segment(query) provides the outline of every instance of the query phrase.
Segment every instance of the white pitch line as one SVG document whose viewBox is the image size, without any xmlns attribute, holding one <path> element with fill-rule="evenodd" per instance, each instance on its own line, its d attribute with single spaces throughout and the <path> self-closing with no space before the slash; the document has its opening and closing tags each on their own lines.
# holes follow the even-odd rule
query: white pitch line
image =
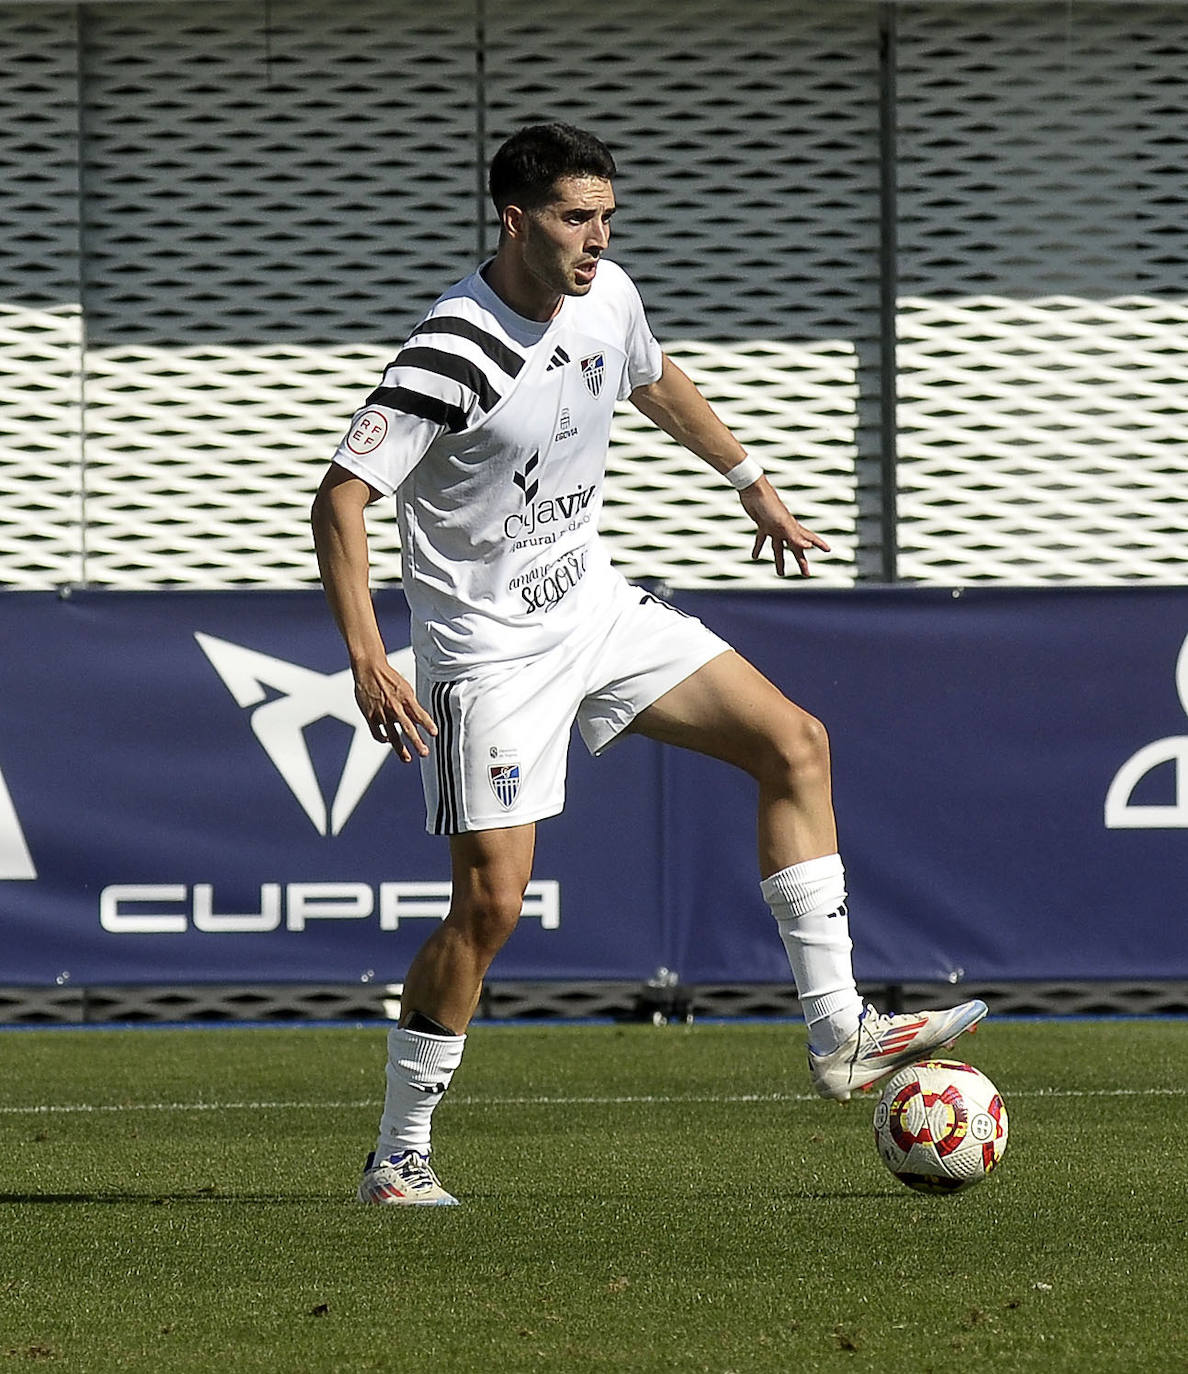
<svg viewBox="0 0 1188 1374">
<path fill-rule="evenodd" d="M 62 1104 L 0 1105 L 0 1115 L 98 1114 L 136 1112 L 299 1111 L 354 1110 L 371 1109 L 381 1105 L 379 1098 L 348 1101 L 265 1101 L 120 1103 L 114 1104 Z M 814 1094 L 762 1094 L 707 1095 L 537 1096 L 504 1097 L 456 1096 L 449 1099 L 454 1107 L 499 1107 L 510 1106 L 545 1107 L 643 1105 L 740 1105 L 762 1103 L 813 1103 L 821 1100 Z M 1043 1088 L 1006 1093 L 1007 1100 L 1058 1098 L 1134 1098 L 1163 1096 L 1188 1097 L 1188 1086 L 1139 1089 L 1064 1090 Z M 866 1100 L 874 1102 L 873 1093 Z"/>
</svg>

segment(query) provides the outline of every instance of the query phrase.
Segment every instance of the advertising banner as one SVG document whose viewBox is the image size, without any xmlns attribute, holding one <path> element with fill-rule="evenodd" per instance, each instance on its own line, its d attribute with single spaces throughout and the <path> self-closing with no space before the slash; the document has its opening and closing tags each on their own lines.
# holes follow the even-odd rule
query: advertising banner
<svg viewBox="0 0 1188 1374">
<path fill-rule="evenodd" d="M 372 740 L 355 705 L 344 653 L 320 592 L 0 594 L 0 983 L 34 985 L 190 982 L 399 981 L 432 922 L 444 915 L 450 886 L 447 843 L 426 834 L 419 773 Z M 678 593 L 675 604 L 704 619 L 829 728 L 858 974 L 866 979 L 1188 978 L 1188 589 L 826 590 L 799 587 L 775 593 Z M 784 980 L 788 967 L 756 882 L 754 782 L 724 765 L 630 737 L 597 761 L 572 747 L 566 813 L 539 825 L 536 867 L 519 928 L 491 973 L 501 979 L 648 979 L 663 965 L 694 984 Z M 406 607 L 399 590 L 383 590 L 376 601 L 396 667 L 410 674 Z"/>
<path fill-rule="evenodd" d="M 1188 975 L 1188 589 L 878 589 L 823 593 L 687 595 L 680 604 L 703 617 L 829 729 L 841 854 L 846 864 L 856 972 L 865 979 L 1182 979 Z M 714 845 L 710 808 L 690 807 L 675 909 L 720 912 L 746 890 L 753 861 L 744 844 Z M 736 937 L 727 921 L 702 919 L 678 927 L 689 938 L 671 957 L 687 981 L 704 981 L 730 957 Z M 742 958 L 754 979 L 779 976 L 782 950 L 767 950 L 763 906 L 745 926 L 751 942 Z M 748 815 L 752 790 L 728 773 L 713 775 L 715 803 L 725 814 Z M 674 753 L 666 759 L 666 785 L 678 796 L 694 796 L 705 765 Z"/>
<path fill-rule="evenodd" d="M 427 834 L 419 771 L 373 741 L 355 703 L 343 648 L 320 593 L 105 593 L 0 596 L 1 690 L 0 763 L 8 800 L 0 809 L 0 983 L 18 984 L 400 980 L 431 922 L 445 914 L 449 889 L 448 845 Z M 502 977 L 632 978 L 661 964 L 670 940 L 662 915 L 657 755 L 634 740 L 617 752 L 613 805 L 601 806 L 583 749 L 572 750 L 574 805 L 561 820 L 542 826 L 534 881 L 515 940 L 500 963 Z M 397 668 L 411 675 L 406 602 L 395 590 L 376 598 Z"/>
</svg>

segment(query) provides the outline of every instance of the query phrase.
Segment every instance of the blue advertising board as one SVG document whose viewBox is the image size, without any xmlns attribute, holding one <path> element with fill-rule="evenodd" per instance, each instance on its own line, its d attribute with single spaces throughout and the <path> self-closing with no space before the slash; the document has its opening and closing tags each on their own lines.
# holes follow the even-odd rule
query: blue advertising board
<svg viewBox="0 0 1188 1374">
<path fill-rule="evenodd" d="M 1188 977 L 1188 589 L 878 589 L 796 596 L 719 594 L 682 597 L 682 606 L 712 621 L 751 660 L 829 727 L 840 847 L 846 864 L 857 973 L 871 980 L 1159 979 Z M 745 887 L 751 860 L 741 845 L 712 849 L 703 811 L 687 816 L 701 834 L 679 847 L 688 862 L 678 906 L 718 911 Z M 722 923 L 699 924 L 671 959 L 688 981 L 708 981 L 736 938 Z M 666 761 L 678 796 L 693 789 L 704 765 L 676 754 Z M 714 782 L 723 807 L 737 814 L 750 808 L 748 789 L 729 775 Z M 755 920 L 749 966 L 759 978 L 764 922 Z M 769 956 L 764 965 L 775 977 L 779 962 Z"/>
<path fill-rule="evenodd" d="M 419 774 L 372 740 L 358 714 L 341 644 L 319 592 L 81 592 L 0 594 L 0 984 L 397 980 L 448 900 L 448 846 L 426 834 Z M 680 593 L 673 600 L 714 627 L 831 730 L 835 794 L 860 979 L 1188 978 L 1188 589 L 839 590 L 796 589 L 776 593 Z M 597 761 L 572 748 L 567 811 L 540 825 L 535 875 L 519 928 L 491 973 L 503 979 L 646 979 L 664 965 L 690 983 L 784 980 L 785 957 L 756 885 L 753 782 L 723 765 L 632 737 Z M 395 663 L 408 667 L 407 608 L 398 589 L 376 594 Z"/>
</svg>

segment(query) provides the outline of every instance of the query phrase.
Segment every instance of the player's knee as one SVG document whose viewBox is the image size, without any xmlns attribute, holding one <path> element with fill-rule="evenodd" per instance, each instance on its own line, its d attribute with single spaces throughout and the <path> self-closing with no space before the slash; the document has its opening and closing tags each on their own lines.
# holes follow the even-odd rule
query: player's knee
<svg viewBox="0 0 1188 1374">
<path fill-rule="evenodd" d="M 469 942 L 478 950 L 492 959 L 515 930 L 522 909 L 523 887 L 513 884 L 483 884 L 461 900 L 454 903 L 449 919 L 455 926 L 463 929 Z"/>
<path fill-rule="evenodd" d="M 801 709 L 790 704 L 766 758 L 767 776 L 766 781 L 780 790 L 792 793 L 827 782 L 830 770 L 829 738 L 826 728 L 821 721 Z"/>
</svg>

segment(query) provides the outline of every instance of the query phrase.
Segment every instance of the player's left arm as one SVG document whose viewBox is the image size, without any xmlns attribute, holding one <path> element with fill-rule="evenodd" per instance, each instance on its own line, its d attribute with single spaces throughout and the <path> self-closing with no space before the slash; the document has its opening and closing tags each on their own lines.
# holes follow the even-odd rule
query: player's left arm
<svg viewBox="0 0 1188 1374">
<path fill-rule="evenodd" d="M 744 450 L 689 377 L 665 354 L 661 375 L 655 382 L 635 388 L 629 399 L 643 415 L 723 476 L 747 458 Z M 757 529 L 751 558 L 759 559 L 765 543 L 771 542 L 777 575 L 785 576 L 785 550 L 790 551 L 804 577 L 810 574 L 806 551 L 811 547 L 829 553 L 829 546 L 824 539 L 808 530 L 792 515 L 766 477 L 762 476 L 739 491 L 740 502 Z"/>
</svg>

